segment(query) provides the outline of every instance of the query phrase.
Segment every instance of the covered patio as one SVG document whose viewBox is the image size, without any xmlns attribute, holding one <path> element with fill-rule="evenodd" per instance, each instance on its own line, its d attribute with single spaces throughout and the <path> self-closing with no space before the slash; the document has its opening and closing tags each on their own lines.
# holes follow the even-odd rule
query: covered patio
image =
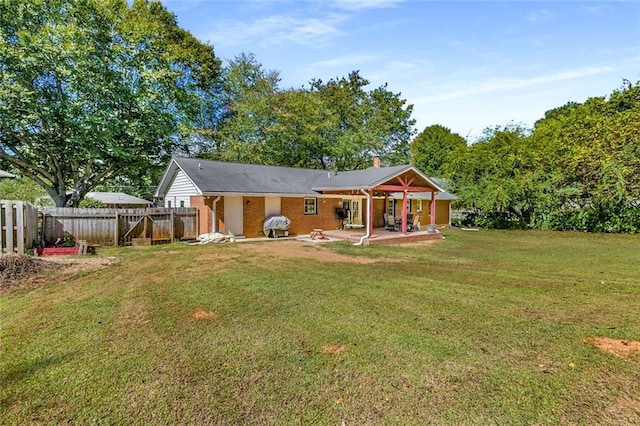
<svg viewBox="0 0 640 426">
<path fill-rule="evenodd" d="M 361 243 L 364 245 L 391 245 L 424 241 L 440 240 L 444 239 L 442 233 L 438 231 L 434 232 L 429 232 L 425 230 L 408 232 L 404 234 L 400 232 L 391 231 L 384 228 L 375 228 L 373 232 Z M 366 229 L 345 229 L 343 230 L 325 230 L 324 235 L 332 240 L 334 239 L 356 243 L 360 242 L 366 234 Z"/>
<path fill-rule="evenodd" d="M 366 215 L 362 222 L 361 229 L 355 228 L 327 232 L 336 238 L 358 242 L 362 241 L 362 245 L 391 244 L 404 242 L 442 239 L 442 235 L 436 230 L 436 195 L 444 190 L 437 184 L 411 165 L 381 168 L 377 161 L 373 168 L 355 172 L 343 173 L 338 173 L 330 178 L 323 186 L 315 186 L 314 190 L 322 193 L 326 196 L 358 196 L 362 198 L 364 206 L 362 210 Z M 424 212 L 418 210 L 417 215 L 423 214 L 429 218 L 428 225 L 411 231 L 410 220 L 412 215 L 408 211 L 409 193 L 428 193 L 430 197 L 429 208 Z M 396 208 L 394 218 L 396 231 L 388 230 L 387 218 L 390 213 L 388 210 L 390 198 L 398 198 L 399 194 L 401 198 L 401 205 Z M 374 206 L 374 199 L 379 201 Z"/>
</svg>

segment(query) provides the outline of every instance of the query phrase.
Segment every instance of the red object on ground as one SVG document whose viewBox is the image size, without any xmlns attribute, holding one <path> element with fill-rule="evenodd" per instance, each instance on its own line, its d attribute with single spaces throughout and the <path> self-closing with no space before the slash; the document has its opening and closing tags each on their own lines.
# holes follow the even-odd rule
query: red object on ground
<svg viewBox="0 0 640 426">
<path fill-rule="evenodd" d="M 78 247 L 47 247 L 43 248 L 37 248 L 38 255 L 41 256 L 68 255 L 78 254 Z"/>
</svg>

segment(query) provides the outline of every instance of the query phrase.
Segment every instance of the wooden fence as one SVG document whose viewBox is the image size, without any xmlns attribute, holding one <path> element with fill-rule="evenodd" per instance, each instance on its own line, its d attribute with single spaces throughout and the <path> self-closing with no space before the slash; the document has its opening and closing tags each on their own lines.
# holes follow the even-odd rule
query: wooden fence
<svg viewBox="0 0 640 426">
<path fill-rule="evenodd" d="M 143 244 L 147 245 L 165 243 L 178 239 L 195 239 L 198 235 L 198 210 L 194 208 L 107 209 L 46 207 L 41 209 L 43 220 L 43 235 L 45 243 L 49 245 L 59 239 L 63 242 L 67 237 L 76 240 L 86 240 L 87 244 L 100 245 L 122 245 Z"/>
<path fill-rule="evenodd" d="M 23 254 L 29 249 L 33 248 L 39 239 L 38 234 L 38 211 L 36 207 L 28 203 L 20 201 L 0 200 L 0 253 L 14 253 Z"/>
</svg>

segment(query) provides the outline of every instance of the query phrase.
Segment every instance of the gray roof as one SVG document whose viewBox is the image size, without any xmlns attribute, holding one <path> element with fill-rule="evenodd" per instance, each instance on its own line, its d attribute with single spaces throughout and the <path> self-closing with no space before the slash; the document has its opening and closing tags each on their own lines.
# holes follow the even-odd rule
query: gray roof
<svg viewBox="0 0 640 426">
<path fill-rule="evenodd" d="M 204 193 L 260 193 L 269 194 L 312 195 L 316 194 L 311 188 L 316 180 L 327 175 L 327 171 L 237 163 L 215 161 L 187 158 L 173 158 L 179 167 L 185 172 L 196 186 Z"/>
<path fill-rule="evenodd" d="M 1 170 L 0 171 L 0 178 L 14 178 L 15 176 L 14 174 Z"/>
<path fill-rule="evenodd" d="M 362 170 L 335 172 L 332 171 L 224 162 L 189 158 L 173 158 L 156 192 L 156 196 L 162 196 L 177 170 L 174 165 L 180 168 L 203 194 L 220 194 L 224 193 L 243 194 L 272 194 L 317 196 L 318 192 L 342 190 L 369 189 L 386 182 L 405 172 L 415 172 L 439 190 L 442 189 L 410 165 L 379 168 L 370 168 Z"/>
<path fill-rule="evenodd" d="M 400 165 L 402 166 L 374 168 L 374 167 L 362 170 L 337 172 L 332 172 L 324 175 L 324 179 L 319 179 L 314 186 L 313 189 L 317 191 L 351 189 L 369 189 L 377 185 L 381 184 L 406 171 L 412 168 L 410 165 Z"/>
<path fill-rule="evenodd" d="M 147 205 L 152 203 L 146 200 L 142 199 L 120 192 L 89 192 L 85 196 L 100 201 L 105 204 L 132 204 Z"/>
</svg>

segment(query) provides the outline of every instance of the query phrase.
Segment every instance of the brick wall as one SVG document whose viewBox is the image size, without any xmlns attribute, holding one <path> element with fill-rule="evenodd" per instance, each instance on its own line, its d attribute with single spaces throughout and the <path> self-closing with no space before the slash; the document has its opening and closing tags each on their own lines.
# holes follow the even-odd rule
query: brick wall
<svg viewBox="0 0 640 426">
<path fill-rule="evenodd" d="M 450 220 L 449 214 L 450 200 L 436 200 L 436 225 L 441 226 L 450 225 Z M 423 203 L 423 212 L 420 221 L 422 227 L 429 225 L 431 221 L 430 218 L 430 201 L 426 200 Z"/>
<path fill-rule="evenodd" d="M 265 201 L 264 197 L 243 197 L 243 226 L 244 236 L 249 238 L 261 236 L 264 236 L 263 231 L 263 224 L 265 217 Z"/>
<path fill-rule="evenodd" d="M 385 203 L 384 199 L 375 199 L 374 197 L 373 204 L 373 224 L 374 228 L 380 228 L 384 227 L 384 218 L 383 214 L 384 214 Z M 363 221 L 366 221 L 366 205 L 363 208 Z M 366 198 L 362 204 L 366 204 L 366 200 Z"/>
<path fill-rule="evenodd" d="M 226 231 L 224 220 L 224 197 L 221 197 L 219 201 L 217 202 L 216 207 L 216 231 L 218 232 L 225 233 Z M 218 197 L 213 197 L 211 202 L 213 206 L 213 201 Z"/>
<path fill-rule="evenodd" d="M 190 206 L 199 209 L 199 234 L 210 233 L 211 231 L 211 222 L 212 218 L 211 201 L 203 196 L 190 196 Z"/>
<path fill-rule="evenodd" d="M 283 197 L 281 201 L 282 214 L 290 219 L 292 223 L 289 232 L 294 235 L 310 233 L 312 229 L 317 228 L 325 229 L 329 230 L 338 228 L 339 224 L 335 217 L 335 209 L 342 206 L 341 199 L 335 198 L 317 198 L 317 214 L 309 215 L 304 214 L 304 197 Z"/>
</svg>

